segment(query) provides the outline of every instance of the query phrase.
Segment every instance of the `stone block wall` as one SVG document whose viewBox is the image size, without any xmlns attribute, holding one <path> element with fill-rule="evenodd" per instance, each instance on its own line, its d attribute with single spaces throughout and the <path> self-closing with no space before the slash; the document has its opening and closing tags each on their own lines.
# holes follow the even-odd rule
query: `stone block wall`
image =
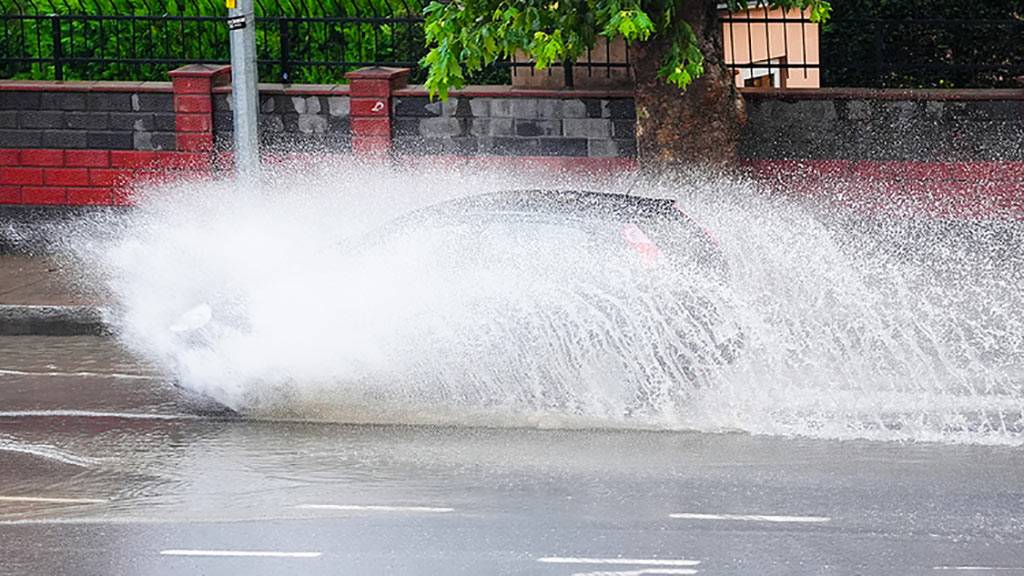
<svg viewBox="0 0 1024 576">
<path fill-rule="evenodd" d="M 261 86 L 260 99 L 260 113 L 258 122 L 261 144 L 266 149 L 272 151 L 347 151 L 351 148 L 350 111 L 350 100 L 345 86 L 327 87 L 320 91 L 294 90 L 279 85 Z M 215 144 L 218 149 L 225 150 L 230 148 L 232 141 L 233 125 L 230 88 L 216 90 L 213 99 Z"/>
<path fill-rule="evenodd" d="M 108 149 L 113 150 L 174 150 L 176 146 L 175 112 L 170 83 L 147 83 L 146 87 L 116 86 L 85 83 L 79 90 L 53 91 L 23 90 L 0 90 L 0 147 L 13 148 Z"/>
<path fill-rule="evenodd" d="M 211 91 L 215 82 L 224 80 L 226 67 L 190 65 L 171 72 L 171 82 L 66 82 L 0 81 L 0 204 L 41 205 L 113 205 L 130 203 L 132 191 L 141 183 L 210 175 L 215 159 L 209 154 L 212 150 Z"/>
<path fill-rule="evenodd" d="M 986 213 L 1024 214 L 1024 92 L 1011 90 L 964 91 L 820 89 L 752 90 L 744 90 L 750 119 L 742 133 L 741 159 L 754 176 L 772 178 L 782 192 L 870 198 L 873 203 L 892 203 L 896 197 L 941 198 L 959 214 Z M 263 151 L 268 161 L 319 161 L 323 153 L 354 154 L 391 163 L 434 163 L 433 155 L 522 170 L 541 165 L 553 170 L 632 170 L 636 165 L 635 105 L 630 91 L 517 89 L 507 86 L 476 86 L 454 91 L 448 102 L 431 101 L 423 87 L 406 85 L 407 69 L 370 68 L 348 73 L 349 85 L 261 85 L 260 124 Z M 230 171 L 232 131 L 230 74 L 226 66 L 189 65 L 170 72 L 171 82 L 41 82 L 0 80 L 0 204 L 126 204 L 140 183 L 187 177 L 213 177 Z"/>
<path fill-rule="evenodd" d="M 1002 91 L 930 90 L 896 91 L 843 89 L 745 91 L 749 121 L 743 133 L 741 153 L 746 159 L 763 160 L 826 159 L 896 161 L 902 160 L 955 161 L 1024 161 L 1024 92 L 1009 90 Z"/>
<path fill-rule="evenodd" d="M 445 102 L 431 101 L 424 93 L 406 89 L 393 98 L 394 147 L 397 152 L 409 154 L 498 155 L 591 157 L 636 157 L 634 102 L 631 97 L 577 97 L 572 94 L 558 93 L 535 95 L 512 92 L 502 95 L 459 94 Z"/>
<path fill-rule="evenodd" d="M 780 193 L 806 195 L 855 206 L 857 210 L 880 214 L 893 210 L 911 210 L 945 218 L 1024 218 L 1024 92 L 1011 90 L 899 90 L 823 89 L 807 90 L 750 91 L 745 93 L 749 120 L 742 135 L 741 154 L 754 175 L 773 184 Z"/>
</svg>

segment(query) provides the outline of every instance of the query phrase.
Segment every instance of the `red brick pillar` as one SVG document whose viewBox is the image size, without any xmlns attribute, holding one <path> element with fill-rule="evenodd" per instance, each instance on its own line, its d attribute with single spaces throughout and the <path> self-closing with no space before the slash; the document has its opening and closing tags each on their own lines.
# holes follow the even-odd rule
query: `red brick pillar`
<svg viewBox="0 0 1024 576">
<path fill-rule="evenodd" d="M 172 80 L 174 99 L 174 108 L 176 115 L 176 145 L 178 152 L 211 152 L 213 148 L 213 112 L 212 87 L 230 83 L 230 66 L 222 65 L 192 64 L 168 72 Z"/>
<path fill-rule="evenodd" d="M 390 152 L 392 139 L 391 114 L 391 98 L 392 92 L 406 85 L 409 72 L 408 68 L 369 67 L 347 73 L 345 77 L 349 80 L 350 108 L 350 126 L 352 138 L 352 149 L 355 154 L 360 155 L 382 157 Z"/>
</svg>

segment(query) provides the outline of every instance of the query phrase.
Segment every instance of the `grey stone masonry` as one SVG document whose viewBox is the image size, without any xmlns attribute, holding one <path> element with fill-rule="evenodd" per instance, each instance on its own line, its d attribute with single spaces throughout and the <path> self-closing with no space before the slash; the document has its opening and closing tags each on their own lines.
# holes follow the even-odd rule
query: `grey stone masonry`
<svg viewBox="0 0 1024 576">
<path fill-rule="evenodd" d="M 634 102 L 631 98 L 575 98 L 567 94 L 559 97 L 539 97 L 520 95 L 507 97 L 475 96 L 457 96 L 445 102 L 431 101 L 425 96 L 401 96 L 393 98 L 393 143 L 398 152 L 413 154 L 502 155 L 605 157 L 636 157 Z"/>
<path fill-rule="evenodd" d="M 176 145 L 173 97 L 170 92 L 64 92 L 16 91 L 0 91 L 0 148 L 40 147 L 45 148 L 91 148 L 135 150 L 174 150 Z"/>
<path fill-rule="evenodd" d="M 260 94 L 260 113 L 258 122 L 261 144 L 266 150 L 286 152 L 291 151 L 348 151 L 351 147 L 351 135 L 349 118 L 350 100 L 347 95 L 291 94 L 277 90 Z M 214 137 L 217 148 L 226 149 L 231 147 L 233 129 L 230 93 L 218 93 L 213 96 Z"/>
<path fill-rule="evenodd" d="M 746 94 L 748 118 L 741 140 L 741 155 L 748 159 L 809 159 L 971 161 L 1024 161 L 1024 98 L 992 93 L 990 100 L 980 91 L 924 91 L 904 95 L 883 92 L 823 90 L 815 92 Z"/>
</svg>

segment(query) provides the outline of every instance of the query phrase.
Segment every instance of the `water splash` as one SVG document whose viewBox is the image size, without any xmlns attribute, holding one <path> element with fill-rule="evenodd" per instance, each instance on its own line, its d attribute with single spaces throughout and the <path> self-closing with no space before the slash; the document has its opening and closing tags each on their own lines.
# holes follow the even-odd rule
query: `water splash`
<svg viewBox="0 0 1024 576">
<path fill-rule="evenodd" d="M 828 437 L 1024 444 L 1024 250 L 1024 230 L 1018 223 L 974 223 L 846 217 L 842 211 L 781 198 L 740 179 L 692 176 L 650 181 L 565 177 L 563 181 L 457 169 L 405 171 L 352 165 L 321 165 L 318 170 L 275 175 L 265 185 L 244 190 L 222 182 L 163 188 L 145 196 L 112 237 L 101 238 L 87 225 L 75 239 L 76 250 L 106 283 L 119 308 L 119 334 L 126 344 L 189 387 L 254 415 L 285 418 L 488 425 L 645 427 Z M 675 198 L 716 238 L 731 267 L 730 281 L 723 285 L 700 275 L 616 265 L 617 250 L 538 227 L 510 228 L 473 245 L 458 242 L 440 225 L 360 256 L 333 248 L 412 210 L 448 199 L 495 190 L 538 186 L 567 187 Z M 245 330 L 224 330 L 205 346 L 183 341 L 166 328 L 197 302 L 242 302 L 230 312 Z M 698 329 L 693 302 L 709 302 L 745 334 L 745 350 L 728 364 Z"/>
</svg>

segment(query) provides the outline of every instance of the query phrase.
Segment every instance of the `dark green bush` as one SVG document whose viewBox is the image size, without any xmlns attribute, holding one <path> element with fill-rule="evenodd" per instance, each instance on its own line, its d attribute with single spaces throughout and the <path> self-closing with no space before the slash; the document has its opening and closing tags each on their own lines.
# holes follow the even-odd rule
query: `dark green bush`
<svg viewBox="0 0 1024 576">
<path fill-rule="evenodd" d="M 1020 0 L 986 0 L 982 2 L 958 0 L 833 0 L 833 19 L 823 27 L 821 38 L 823 84 L 832 86 L 923 87 L 1011 87 L 1019 84 L 1016 78 L 1024 75 L 1024 2 Z"/>
<path fill-rule="evenodd" d="M 834 86 L 927 87 L 1016 87 L 1024 71 L 1024 0 L 832 0 L 833 16 L 821 34 L 823 84 Z M 228 34 L 224 20 L 227 12 L 223 0 L 0 0 L 0 77 L 54 79 L 54 21 L 59 22 L 63 78 L 98 80 L 165 80 L 167 70 L 189 62 L 228 62 Z M 262 81 L 306 83 L 339 83 L 347 70 L 375 63 L 413 67 L 415 82 L 424 79 L 417 63 L 426 51 L 420 15 L 426 0 L 257 0 L 257 40 Z M 508 71 L 491 67 L 469 81 L 508 83 Z M 291 61 L 302 62 L 289 68 L 281 64 L 285 38 Z"/>
<path fill-rule="evenodd" d="M 228 32 L 224 19 L 227 13 L 223 0 L 0 0 L 0 14 L 7 17 L 0 25 L 0 49 L 7 59 L 0 72 L 4 77 L 27 78 L 55 78 L 54 25 L 59 27 L 63 78 L 99 80 L 165 80 L 167 70 L 186 63 L 201 62 L 220 63 L 229 61 Z M 424 51 L 420 0 L 257 0 L 257 42 L 262 80 L 319 83 L 342 81 L 346 71 L 370 64 L 414 65 Z M 288 52 L 289 60 L 302 63 L 287 67 L 282 64 L 282 49 Z"/>
</svg>

